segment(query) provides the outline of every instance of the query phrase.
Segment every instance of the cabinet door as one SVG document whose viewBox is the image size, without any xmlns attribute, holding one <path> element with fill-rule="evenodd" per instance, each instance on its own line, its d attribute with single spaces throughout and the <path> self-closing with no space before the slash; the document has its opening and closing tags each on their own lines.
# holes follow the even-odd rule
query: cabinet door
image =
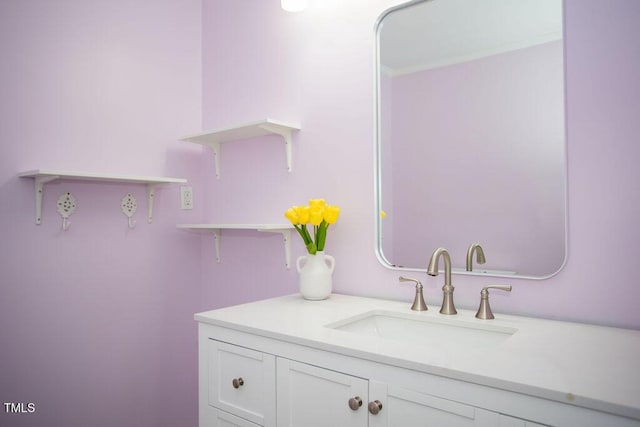
<svg viewBox="0 0 640 427">
<path fill-rule="evenodd" d="M 499 426 L 499 414 L 431 395 L 404 388 L 371 381 L 370 386 L 370 399 L 378 400 L 383 406 L 377 415 L 370 415 L 369 427 L 394 427 L 398 426 L 407 427 L 441 426 L 454 427 L 479 426 Z"/>
<path fill-rule="evenodd" d="M 208 363 L 208 404 L 262 426 L 275 426 L 275 356 L 213 340 L 209 340 Z"/>
<path fill-rule="evenodd" d="M 277 413 L 278 427 L 367 427 L 368 381 L 363 379 L 282 358 L 277 358 Z M 354 399 L 351 403 L 362 401 L 361 406 L 355 405 L 355 409 L 350 408 L 350 399 Z"/>
</svg>

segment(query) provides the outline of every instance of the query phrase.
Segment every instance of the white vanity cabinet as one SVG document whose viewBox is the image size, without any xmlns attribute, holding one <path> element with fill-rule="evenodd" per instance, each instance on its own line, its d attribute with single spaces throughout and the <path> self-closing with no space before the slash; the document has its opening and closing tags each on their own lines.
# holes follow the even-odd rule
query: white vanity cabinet
<svg viewBox="0 0 640 427">
<path fill-rule="evenodd" d="M 374 301 L 352 308 L 342 302 L 360 301 L 351 297 L 332 295 L 330 300 L 314 304 L 297 297 L 286 297 L 196 314 L 199 325 L 199 383 L 200 427 L 229 426 L 336 427 L 490 426 L 495 427 L 573 426 L 590 427 L 640 426 L 640 416 L 635 416 L 636 406 L 620 404 L 613 400 L 584 400 L 573 383 L 577 377 L 571 372 L 557 371 L 568 389 L 538 389 L 527 383 L 506 382 L 499 377 L 471 375 L 467 371 L 440 368 L 454 365 L 450 359 L 442 358 L 421 362 L 397 343 L 381 342 L 334 330 L 326 326 L 354 310 L 397 309 L 390 304 Z M 603 387 L 620 366 L 602 366 L 603 371 L 584 372 L 596 376 Z M 623 384 L 617 377 L 615 387 L 634 392 L 636 371 L 622 367 L 632 382 Z M 635 352 L 635 332 L 623 333 L 628 351 Z M 512 364 L 528 369 L 535 360 L 522 357 Z M 428 352 L 447 354 L 446 350 L 431 345 Z M 490 363 L 489 357 L 501 357 L 496 352 L 483 357 L 482 363 Z M 545 377 L 549 372 L 535 370 L 532 375 Z M 529 333 L 521 321 L 518 332 Z M 579 325 L 570 333 L 575 336 L 583 327 Z M 589 334 L 599 333 L 589 326 L 585 331 Z M 539 336 L 552 340 L 551 332 Z M 473 357 L 484 356 L 470 349 Z M 550 327 L 572 327 L 556 323 Z M 510 363 L 506 354 L 501 363 Z"/>
<path fill-rule="evenodd" d="M 214 340 L 209 337 L 206 342 L 208 349 L 206 356 L 207 374 L 204 379 L 207 399 L 201 426 L 223 426 L 334 427 L 414 427 L 429 425 L 458 427 L 473 426 L 502 426 L 507 427 L 540 425 L 400 386 L 360 377 L 309 364 Z"/>
</svg>

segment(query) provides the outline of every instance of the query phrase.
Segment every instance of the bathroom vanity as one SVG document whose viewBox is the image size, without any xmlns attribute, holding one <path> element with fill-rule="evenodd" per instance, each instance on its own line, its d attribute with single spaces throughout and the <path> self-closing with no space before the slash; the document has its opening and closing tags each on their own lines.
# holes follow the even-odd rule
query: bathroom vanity
<svg viewBox="0 0 640 427">
<path fill-rule="evenodd" d="M 199 325 L 199 426 L 277 426 L 281 427 L 346 426 L 406 427 L 415 426 L 640 426 L 640 331 L 629 330 L 497 314 L 494 320 L 476 320 L 472 311 L 460 310 L 456 316 L 440 315 L 436 306 L 422 312 L 413 312 L 408 303 L 334 294 L 328 300 L 317 302 L 303 300 L 298 294 L 195 314 Z"/>
</svg>

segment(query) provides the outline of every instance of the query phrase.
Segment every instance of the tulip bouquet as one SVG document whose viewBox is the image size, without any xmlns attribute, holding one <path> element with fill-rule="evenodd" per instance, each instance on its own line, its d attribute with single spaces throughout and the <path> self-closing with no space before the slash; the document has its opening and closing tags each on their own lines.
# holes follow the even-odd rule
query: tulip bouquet
<svg viewBox="0 0 640 427">
<path fill-rule="evenodd" d="M 326 204 L 324 199 L 311 199 L 308 206 L 294 206 L 287 209 L 284 215 L 294 226 L 302 238 L 309 254 L 314 255 L 319 251 L 323 251 L 325 245 L 327 230 L 329 226 L 337 221 L 340 211 L 340 207 Z M 313 237 L 307 228 L 307 224 L 313 225 Z"/>
</svg>

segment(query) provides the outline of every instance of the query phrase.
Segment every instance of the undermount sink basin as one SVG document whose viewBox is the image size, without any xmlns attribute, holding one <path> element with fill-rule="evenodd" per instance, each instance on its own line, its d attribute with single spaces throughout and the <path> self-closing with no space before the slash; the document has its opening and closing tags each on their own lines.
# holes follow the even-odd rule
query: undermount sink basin
<svg viewBox="0 0 640 427">
<path fill-rule="evenodd" d="M 448 318 L 428 317 L 419 313 L 399 313 L 376 310 L 329 324 L 327 327 L 356 334 L 376 337 L 388 340 L 427 345 L 435 344 L 448 346 L 453 345 L 461 345 L 468 348 L 476 348 L 480 346 L 491 346 L 502 342 L 517 332 L 517 328 L 478 321 L 458 319 L 454 317 Z"/>
</svg>

